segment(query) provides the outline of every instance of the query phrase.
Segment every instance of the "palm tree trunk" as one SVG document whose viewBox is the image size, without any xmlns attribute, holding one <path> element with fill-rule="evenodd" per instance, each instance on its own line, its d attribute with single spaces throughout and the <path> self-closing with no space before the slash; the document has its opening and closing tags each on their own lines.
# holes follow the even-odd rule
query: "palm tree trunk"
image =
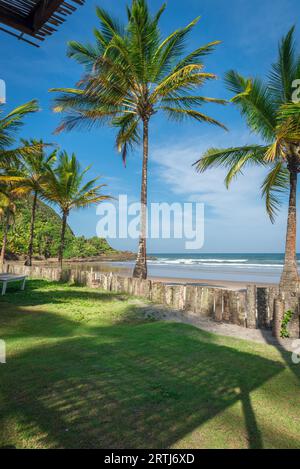
<svg viewBox="0 0 300 469">
<path fill-rule="evenodd" d="M 284 267 L 280 283 L 280 287 L 282 291 L 296 293 L 299 285 L 299 277 L 297 268 L 296 247 L 296 208 L 297 186 L 297 170 L 290 168 L 290 191 L 286 237 L 285 258 Z"/>
<path fill-rule="evenodd" d="M 62 223 L 61 236 L 59 252 L 58 256 L 58 260 L 61 268 L 62 268 L 63 262 L 63 257 L 65 241 L 65 234 L 66 230 L 67 220 L 68 213 L 64 211 L 63 214 L 62 219 Z"/>
<path fill-rule="evenodd" d="M 25 262 L 26 267 L 27 266 L 32 266 L 33 246 L 34 237 L 35 219 L 36 215 L 37 197 L 37 193 L 35 190 L 33 200 L 31 217 L 30 234 L 30 238 L 29 242 L 27 258 Z"/>
<path fill-rule="evenodd" d="M 141 195 L 141 212 L 140 233 L 139 244 L 137 258 L 135 266 L 133 273 L 133 277 L 136 278 L 147 279 L 147 265 L 146 242 L 147 218 L 147 188 L 148 166 L 149 144 L 149 119 L 145 118 L 143 122 L 143 165 L 142 172 Z"/>
<path fill-rule="evenodd" d="M 5 256 L 7 243 L 7 239 L 9 224 L 9 210 L 7 210 L 6 213 L 4 221 L 4 222 L 3 241 L 1 250 L 0 259 L 0 266 L 3 266 L 5 261 Z"/>
</svg>

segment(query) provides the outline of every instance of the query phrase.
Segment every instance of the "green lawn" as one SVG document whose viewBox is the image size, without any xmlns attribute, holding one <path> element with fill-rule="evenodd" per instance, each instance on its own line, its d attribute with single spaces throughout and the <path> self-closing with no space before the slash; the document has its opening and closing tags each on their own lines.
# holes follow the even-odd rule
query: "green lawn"
<svg viewBox="0 0 300 469">
<path fill-rule="evenodd" d="M 127 296 L 36 280 L 29 282 L 26 293 L 10 287 L 6 296 L 0 300 L 0 338 L 7 341 L 7 363 L 0 366 L 0 447 L 13 446 L 20 448 L 95 447 L 104 448 L 246 448 L 251 447 L 300 448 L 300 365 L 292 365 L 290 354 L 283 354 L 274 347 L 212 335 L 183 324 L 145 321 L 131 299 Z"/>
</svg>

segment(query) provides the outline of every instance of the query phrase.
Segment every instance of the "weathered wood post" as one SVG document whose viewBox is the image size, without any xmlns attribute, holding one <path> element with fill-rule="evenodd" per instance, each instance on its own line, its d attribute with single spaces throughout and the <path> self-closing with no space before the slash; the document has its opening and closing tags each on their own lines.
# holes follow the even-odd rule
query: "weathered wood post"
<svg viewBox="0 0 300 469">
<path fill-rule="evenodd" d="M 246 327 L 249 328 L 256 329 L 257 327 L 257 293 L 256 289 L 257 290 L 255 285 L 249 285 L 247 286 L 246 299 Z"/>
<path fill-rule="evenodd" d="M 273 336 L 277 338 L 278 339 L 280 339 L 281 327 L 284 314 L 285 307 L 285 303 L 282 297 L 279 294 L 275 300 L 274 304 L 274 308 L 273 329 Z"/>
<path fill-rule="evenodd" d="M 222 322 L 223 316 L 223 291 L 221 290 L 215 290 L 214 293 L 214 320 L 217 322 Z"/>
</svg>

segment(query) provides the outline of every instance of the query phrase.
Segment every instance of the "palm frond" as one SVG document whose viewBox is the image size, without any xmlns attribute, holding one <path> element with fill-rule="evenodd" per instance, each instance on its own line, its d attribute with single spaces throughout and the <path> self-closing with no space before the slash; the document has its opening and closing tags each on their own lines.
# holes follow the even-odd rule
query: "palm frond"
<svg viewBox="0 0 300 469">
<path fill-rule="evenodd" d="M 288 103 L 279 107 L 279 111 L 277 117 L 277 134 L 279 134 L 286 140 L 296 142 L 300 142 L 300 103 Z"/>
<path fill-rule="evenodd" d="M 203 172 L 212 167 L 223 167 L 229 170 L 224 180 L 227 188 L 231 182 L 236 176 L 242 172 L 246 165 L 259 165 L 266 166 L 266 163 L 264 159 L 265 153 L 268 148 L 267 146 L 255 145 L 248 145 L 250 146 L 234 147 L 226 149 L 222 149 L 212 148 L 206 151 L 202 157 L 194 163 L 198 172 Z"/>
<path fill-rule="evenodd" d="M 119 34 L 122 35 L 124 31 L 124 27 L 106 11 L 100 7 L 96 7 L 96 14 L 98 17 L 100 21 L 100 25 L 101 35 L 104 40 L 105 40 L 106 44 L 112 39 L 115 34 Z"/>
<path fill-rule="evenodd" d="M 241 113 L 246 119 L 247 123 L 251 130 L 261 136 L 265 141 L 269 142 L 274 138 L 276 125 L 276 110 L 269 89 L 258 79 L 252 80 L 246 79 L 231 69 L 225 76 L 226 87 L 236 95 L 231 99 L 238 108 L 240 109 Z"/>
<path fill-rule="evenodd" d="M 88 44 L 85 45 L 80 43 L 77 41 L 68 41 L 68 48 L 67 53 L 68 57 L 72 58 L 85 67 L 89 71 L 91 71 L 93 67 L 95 62 L 98 58 L 104 51 L 104 47 L 99 45 L 99 41 L 97 41 L 97 45 L 95 46 Z M 98 38 L 99 40 L 99 35 Z"/>
<path fill-rule="evenodd" d="M 2 105 L 0 105 L 0 149 L 3 149 L 11 145 L 15 142 L 15 134 L 20 128 L 24 124 L 23 119 L 26 115 L 33 113 L 38 111 L 38 105 L 36 100 L 32 100 L 14 109 L 5 116 L 1 117 L 2 111 Z"/>
<path fill-rule="evenodd" d="M 65 114 L 59 126 L 56 128 L 55 133 L 58 134 L 64 131 L 71 131 L 75 129 L 84 130 L 89 130 L 96 126 L 101 126 L 107 123 L 111 123 L 112 118 L 118 114 L 118 110 L 109 111 L 105 108 L 98 109 L 74 110 L 71 113 Z"/>
<path fill-rule="evenodd" d="M 37 153 L 37 152 L 41 151 L 45 144 L 36 143 L 36 144 L 29 143 L 13 149 L 7 150 L 0 150 L 0 168 L 2 163 L 3 164 L 8 165 L 10 161 L 16 162 L 16 161 L 26 157 L 32 156 L 33 158 Z"/>
<path fill-rule="evenodd" d="M 168 3 L 166 3 L 162 4 L 162 5 L 154 16 L 154 23 L 157 25 L 160 19 L 160 18 L 164 12 L 166 8 L 167 4 Z"/>
<path fill-rule="evenodd" d="M 156 63 L 154 80 L 159 80 L 163 76 L 164 76 L 172 70 L 172 68 L 176 68 L 173 70 L 175 73 L 177 67 L 182 68 L 185 64 L 178 66 L 178 64 L 175 66 L 176 61 L 181 55 L 184 49 L 186 37 L 199 21 L 201 17 L 197 17 L 190 23 L 186 27 L 179 29 L 175 31 L 171 34 L 159 45 L 153 58 L 155 65 Z M 187 66 L 191 63 L 187 59 Z"/>
<path fill-rule="evenodd" d="M 202 65 L 196 64 L 192 64 L 184 67 L 168 76 L 157 85 L 150 97 L 151 102 L 155 102 L 157 99 L 165 97 L 170 94 L 177 92 L 181 92 L 187 90 L 191 90 L 197 86 L 201 85 L 207 80 L 216 78 L 215 74 L 202 72 Z"/>
<path fill-rule="evenodd" d="M 139 125 L 139 121 L 138 117 L 134 114 L 128 113 L 113 120 L 112 124 L 119 129 L 116 139 L 116 145 L 119 152 L 122 153 L 122 159 L 125 166 L 126 166 L 126 162 L 129 147 L 131 150 L 134 146 L 139 144 L 141 140 Z"/>
<path fill-rule="evenodd" d="M 186 108 L 188 109 L 195 106 L 195 105 L 200 106 L 206 103 L 212 103 L 219 104 L 223 105 L 228 104 L 228 101 L 221 99 L 198 96 L 189 95 L 183 96 L 175 96 L 169 95 L 162 98 L 161 103 L 170 106 L 175 106 L 181 108 Z"/>
<path fill-rule="evenodd" d="M 192 118 L 200 122 L 203 122 L 215 125 L 224 129 L 225 130 L 227 130 L 226 126 L 220 122 L 211 117 L 197 111 L 196 110 L 188 109 L 173 108 L 166 106 L 161 106 L 160 109 L 164 110 L 168 115 L 170 119 L 172 119 L 176 121 L 181 121 L 186 118 Z"/>
<path fill-rule="evenodd" d="M 37 100 L 32 100 L 22 105 L 17 107 L 7 114 L 7 120 L 10 121 L 18 121 L 26 115 L 30 113 L 33 113 L 38 111 L 39 109 Z"/>
<path fill-rule="evenodd" d="M 281 204 L 281 200 L 279 196 L 287 190 L 289 186 L 289 172 L 282 162 L 278 162 L 268 174 L 265 179 L 262 185 L 262 194 L 265 199 L 266 203 L 266 209 L 272 223 L 274 223 L 276 214 Z"/>
<path fill-rule="evenodd" d="M 278 57 L 278 61 L 274 64 L 273 64 L 269 79 L 269 87 L 277 104 L 285 103 L 291 101 L 293 90 L 293 81 L 300 76 L 296 76 L 296 65 L 295 52 L 294 35 L 295 27 L 294 25 L 282 40 L 279 46 Z"/>
<path fill-rule="evenodd" d="M 221 41 L 214 41 L 198 48 L 189 54 L 181 60 L 179 62 L 176 66 L 174 71 L 176 71 L 180 69 L 181 68 L 194 63 L 199 63 L 197 64 L 203 65 L 203 57 L 207 56 L 208 55 L 214 51 L 217 45 L 221 44 Z"/>
</svg>

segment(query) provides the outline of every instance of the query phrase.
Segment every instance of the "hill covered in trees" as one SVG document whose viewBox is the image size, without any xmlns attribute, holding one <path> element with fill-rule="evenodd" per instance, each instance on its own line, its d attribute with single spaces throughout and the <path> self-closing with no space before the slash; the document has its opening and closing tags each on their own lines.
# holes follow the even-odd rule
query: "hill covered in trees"
<svg viewBox="0 0 300 469">
<path fill-rule="evenodd" d="M 34 247 L 34 256 L 43 259 L 57 257 L 59 247 L 61 230 L 61 218 L 51 207 L 38 200 L 36 215 Z M 28 247 L 28 242 L 30 234 L 31 209 L 32 199 L 29 197 L 17 202 L 17 208 L 15 213 L 14 220 L 9 230 L 8 235 L 7 258 L 21 258 L 26 255 Z M 113 254 L 117 252 L 108 245 L 107 240 L 95 237 L 88 239 L 84 237 L 76 237 L 68 225 L 66 232 L 64 259 L 94 257 L 106 254 Z M 0 223 L 0 239 L 2 239 L 3 231 L 3 227 Z"/>
</svg>

